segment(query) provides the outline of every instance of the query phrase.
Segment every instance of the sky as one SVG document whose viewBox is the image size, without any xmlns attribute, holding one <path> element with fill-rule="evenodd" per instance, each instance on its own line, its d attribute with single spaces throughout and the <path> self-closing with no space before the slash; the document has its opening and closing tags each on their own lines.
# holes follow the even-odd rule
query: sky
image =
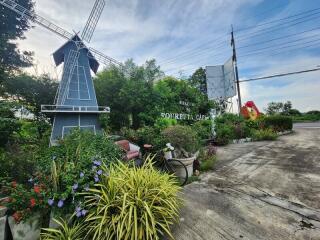
<svg viewBox="0 0 320 240">
<path fill-rule="evenodd" d="M 138 64 L 143 64 L 146 60 L 155 58 L 163 71 L 168 75 L 179 76 L 190 76 L 197 68 L 211 65 L 221 65 L 231 57 L 232 51 L 230 44 L 231 25 L 233 25 L 238 57 L 239 77 L 242 79 L 313 68 L 320 66 L 320 9 L 319 0 L 184 0 L 106 0 L 106 5 L 91 42 L 90 46 L 122 62 L 131 58 Z M 253 100 L 262 111 L 270 101 L 292 101 L 294 107 L 303 112 L 320 108 L 320 72 L 316 72 L 246 83 L 241 83 L 242 102 Z M 36 13 L 69 31 L 79 32 L 84 27 L 95 0 L 80 1 L 70 0 L 36 0 L 35 9 Z M 65 40 L 41 27 L 35 25 L 26 34 L 26 39 L 19 42 L 19 47 L 24 50 L 34 50 L 35 67 L 27 70 L 32 73 L 37 74 L 49 72 L 57 78 L 61 73 L 61 66 L 56 68 L 51 54 L 63 44 Z"/>
</svg>

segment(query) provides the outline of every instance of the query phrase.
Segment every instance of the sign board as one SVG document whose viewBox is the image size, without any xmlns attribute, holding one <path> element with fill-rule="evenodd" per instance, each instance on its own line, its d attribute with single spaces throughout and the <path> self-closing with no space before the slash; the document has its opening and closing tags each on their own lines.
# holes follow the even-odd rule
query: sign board
<svg viewBox="0 0 320 240">
<path fill-rule="evenodd" d="M 197 121 L 204 120 L 208 120 L 209 118 L 208 116 L 200 114 L 195 115 L 183 113 L 161 113 L 161 117 L 164 118 L 174 119 L 179 120 L 190 120 Z"/>
<path fill-rule="evenodd" d="M 226 99 L 232 97 L 236 95 L 236 89 L 234 69 L 232 58 L 230 58 L 224 65 L 212 66 L 208 66 L 206 67 L 207 89 L 208 98 L 213 100 L 220 99 Z"/>
</svg>

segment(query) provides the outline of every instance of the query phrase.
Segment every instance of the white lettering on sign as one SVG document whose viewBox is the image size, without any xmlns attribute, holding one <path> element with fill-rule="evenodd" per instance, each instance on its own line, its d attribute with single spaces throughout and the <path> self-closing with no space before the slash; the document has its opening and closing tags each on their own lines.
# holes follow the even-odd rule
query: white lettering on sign
<svg viewBox="0 0 320 240">
<path fill-rule="evenodd" d="M 161 117 L 164 118 L 174 119 L 179 120 L 193 120 L 195 121 L 206 120 L 210 119 L 210 117 L 206 115 L 199 114 L 194 116 L 190 114 L 180 113 L 161 113 Z"/>
</svg>

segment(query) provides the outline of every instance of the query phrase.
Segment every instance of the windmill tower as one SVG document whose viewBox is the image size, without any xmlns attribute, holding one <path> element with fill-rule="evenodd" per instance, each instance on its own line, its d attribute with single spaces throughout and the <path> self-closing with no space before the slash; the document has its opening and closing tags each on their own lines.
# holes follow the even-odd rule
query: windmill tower
<svg viewBox="0 0 320 240">
<path fill-rule="evenodd" d="M 90 70 L 96 73 L 100 62 L 104 64 L 116 64 L 122 66 L 121 63 L 92 48 L 86 46 L 83 42 L 90 42 L 102 12 L 105 5 L 105 0 L 96 0 L 93 8 L 81 36 L 77 34 L 72 34 L 63 29 L 42 17 L 29 11 L 12 0 L 0 0 L 0 4 L 4 5 L 17 13 L 19 19 L 28 19 L 40 25 L 62 37 L 68 41 L 52 54 L 56 65 L 64 63 L 62 76 L 56 96 L 54 105 L 41 105 L 41 111 L 45 113 L 52 113 L 55 115 L 50 142 L 51 146 L 57 144 L 57 140 L 61 139 L 73 129 L 78 128 L 85 130 L 89 130 L 95 133 L 100 130 L 98 119 L 98 114 L 103 113 L 110 112 L 110 108 L 98 106 L 95 92 Z"/>
</svg>

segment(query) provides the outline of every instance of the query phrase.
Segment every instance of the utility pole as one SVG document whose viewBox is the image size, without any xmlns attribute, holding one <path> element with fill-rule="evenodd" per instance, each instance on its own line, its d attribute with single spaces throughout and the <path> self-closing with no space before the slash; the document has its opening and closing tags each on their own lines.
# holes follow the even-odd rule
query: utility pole
<svg viewBox="0 0 320 240">
<path fill-rule="evenodd" d="M 240 88 L 239 77 L 237 63 L 236 47 L 235 44 L 233 28 L 233 25 L 231 25 L 231 45 L 233 49 L 233 61 L 235 69 L 235 73 L 237 88 L 238 97 L 238 101 L 239 115 L 241 110 L 242 105 L 241 98 Z"/>
</svg>

